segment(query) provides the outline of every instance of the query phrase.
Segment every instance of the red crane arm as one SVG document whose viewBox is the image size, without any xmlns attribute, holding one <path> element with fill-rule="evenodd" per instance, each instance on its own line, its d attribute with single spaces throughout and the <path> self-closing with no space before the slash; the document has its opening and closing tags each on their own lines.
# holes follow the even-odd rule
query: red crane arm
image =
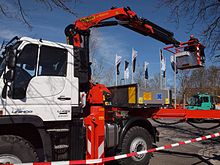
<svg viewBox="0 0 220 165">
<path fill-rule="evenodd" d="M 109 10 L 99 13 L 95 14 L 85 17 L 79 19 L 75 21 L 75 23 L 70 25 L 66 27 L 65 32 L 69 44 L 72 44 L 77 47 L 81 47 L 81 35 L 82 35 L 88 32 L 90 28 L 95 27 L 112 26 L 117 25 L 119 24 L 123 26 L 139 33 L 146 36 L 149 36 L 167 44 L 173 44 L 177 45 L 180 43 L 173 38 L 173 33 L 172 33 L 153 23 L 147 20 L 142 18 L 138 18 L 136 13 L 132 11 L 129 7 L 126 8 L 113 8 Z M 114 18 L 119 21 L 104 21 L 111 18 Z"/>
<path fill-rule="evenodd" d="M 75 22 L 76 30 L 86 30 L 97 25 L 102 21 L 115 17 L 118 20 L 123 21 L 127 21 L 132 20 L 132 23 L 136 23 L 135 22 L 134 20 L 138 21 L 136 13 L 132 11 L 127 9 L 128 8 L 116 8 L 114 9 L 113 9 L 99 13 L 95 14 L 85 17 L 81 18 L 76 21 Z M 146 29 L 147 30 L 151 30 L 152 34 L 153 32 L 151 26 L 147 26 Z"/>
</svg>

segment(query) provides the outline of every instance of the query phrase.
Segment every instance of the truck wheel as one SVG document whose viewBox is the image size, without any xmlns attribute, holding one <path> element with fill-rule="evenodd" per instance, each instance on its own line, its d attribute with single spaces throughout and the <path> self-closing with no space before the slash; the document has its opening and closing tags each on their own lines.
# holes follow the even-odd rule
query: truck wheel
<svg viewBox="0 0 220 165">
<path fill-rule="evenodd" d="M 121 154 L 125 154 L 133 152 L 136 152 L 149 149 L 152 148 L 152 140 L 151 136 L 147 130 L 142 127 L 136 126 L 127 131 L 122 142 L 122 149 Z M 148 164 L 151 157 L 151 155 L 149 154 L 142 154 L 140 155 L 134 156 L 132 157 L 119 160 L 119 164 L 124 165 L 144 165 Z"/>
<path fill-rule="evenodd" d="M 10 135 L 3 135 L 1 136 L 0 137 L 0 164 L 13 164 L 29 162 L 34 162 L 38 161 L 38 157 L 32 146 L 29 142 L 22 138 L 18 136 Z"/>
</svg>

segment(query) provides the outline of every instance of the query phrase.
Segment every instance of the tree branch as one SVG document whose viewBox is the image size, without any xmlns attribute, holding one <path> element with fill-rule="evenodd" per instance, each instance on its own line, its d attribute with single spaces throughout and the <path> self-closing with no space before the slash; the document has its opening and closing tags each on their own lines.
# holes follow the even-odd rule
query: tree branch
<svg viewBox="0 0 220 165">
<path fill-rule="evenodd" d="M 74 15 L 75 16 L 77 16 L 77 13 L 73 12 L 70 8 L 65 5 L 63 0 L 50 0 L 58 7 L 59 7 L 65 11 L 70 13 Z M 75 2 L 76 2 L 76 1 L 75 0 Z"/>
<path fill-rule="evenodd" d="M 26 19 L 25 16 L 26 15 L 22 7 L 20 0 L 17 0 L 18 5 L 19 9 L 22 19 L 27 26 L 31 29 L 32 27 Z"/>
<path fill-rule="evenodd" d="M 53 8 L 52 7 L 52 6 L 48 0 L 35 0 L 41 2 L 42 2 L 51 12 Z"/>
<path fill-rule="evenodd" d="M 30 23 L 27 18 L 32 14 L 27 13 L 22 3 L 24 1 L 18 0 L 14 0 L 15 4 L 14 4 L 11 2 L 10 4 L 4 3 L 0 1 L 0 14 L 1 14 L 8 18 L 18 20 L 18 19 L 20 20 L 31 29 L 32 27 Z M 75 12 L 70 8 L 67 5 L 68 2 L 74 2 L 75 4 L 80 1 L 78 0 L 41 0 L 36 0 L 33 2 L 40 3 L 44 6 L 46 6 L 51 12 L 53 9 L 53 8 L 57 7 L 63 10 L 64 11 L 69 13 L 77 17 L 77 13 Z"/>
<path fill-rule="evenodd" d="M 3 15 L 7 16 L 7 15 L 2 5 L 0 3 L 0 10 Z"/>
<path fill-rule="evenodd" d="M 162 5 L 167 7 L 170 8 L 170 14 L 169 18 L 172 18 L 173 22 L 174 22 L 178 24 L 181 20 L 180 19 L 186 20 L 190 29 L 186 32 L 188 33 L 192 31 L 196 27 L 200 27 L 199 34 L 200 32 L 201 37 L 205 42 L 204 44 L 209 47 L 211 51 L 209 56 L 213 56 L 214 49 L 215 50 L 219 49 L 219 39 L 216 37 L 220 35 L 220 24 L 220 15 L 219 11 L 220 5 L 219 1 L 213 0 L 194 0 L 188 1 L 184 0 L 160 0 L 163 2 Z"/>
</svg>

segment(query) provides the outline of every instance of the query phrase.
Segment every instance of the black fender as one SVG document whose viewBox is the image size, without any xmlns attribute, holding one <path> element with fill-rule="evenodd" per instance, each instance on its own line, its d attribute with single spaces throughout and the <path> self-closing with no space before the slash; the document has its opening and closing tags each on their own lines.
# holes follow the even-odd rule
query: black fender
<svg viewBox="0 0 220 165">
<path fill-rule="evenodd" d="M 31 124 L 38 128 L 39 127 L 44 127 L 44 125 L 43 121 L 40 117 L 31 115 L 12 115 L 10 116 L 3 116 L 0 118 L 0 122 L 1 126 L 3 124 L 23 124 L 28 123 L 26 124 Z"/>
<path fill-rule="evenodd" d="M 40 117 L 31 115 L 12 115 L 10 116 L 1 116 L 0 119 L 0 125 L 9 125 L 24 124 L 28 124 L 34 126 L 38 132 L 40 136 L 42 142 L 44 154 L 44 160 L 46 161 L 52 160 L 52 146 L 50 137 L 48 133 L 46 132 L 44 123 L 42 119 Z"/>
<path fill-rule="evenodd" d="M 118 149 L 122 148 L 121 147 L 121 143 L 122 145 L 123 138 L 128 130 L 132 127 L 135 126 L 139 126 L 144 128 L 148 130 L 148 131 L 151 135 L 154 143 L 155 141 L 156 143 L 156 132 L 157 132 L 156 130 L 148 120 L 142 117 L 133 117 L 129 119 L 128 119 L 125 124 L 124 123 L 121 133 L 120 131 L 119 142 Z"/>
</svg>

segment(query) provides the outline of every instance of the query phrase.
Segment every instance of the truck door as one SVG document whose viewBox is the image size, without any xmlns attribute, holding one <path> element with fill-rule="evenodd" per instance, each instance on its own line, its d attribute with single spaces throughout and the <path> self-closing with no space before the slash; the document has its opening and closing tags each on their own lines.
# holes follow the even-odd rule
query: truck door
<svg viewBox="0 0 220 165">
<path fill-rule="evenodd" d="M 61 47 L 56 47 L 44 45 L 39 46 L 34 44 L 27 44 L 22 50 L 20 54 L 17 59 L 17 65 L 15 73 L 15 79 L 13 83 L 13 96 L 7 99 L 7 111 L 12 115 L 36 115 L 40 117 L 45 121 L 64 120 L 71 120 L 71 106 L 78 106 L 78 97 L 73 97 L 72 98 L 73 93 L 78 96 L 78 81 L 73 78 L 73 60 L 72 53 L 66 49 Z"/>
</svg>

